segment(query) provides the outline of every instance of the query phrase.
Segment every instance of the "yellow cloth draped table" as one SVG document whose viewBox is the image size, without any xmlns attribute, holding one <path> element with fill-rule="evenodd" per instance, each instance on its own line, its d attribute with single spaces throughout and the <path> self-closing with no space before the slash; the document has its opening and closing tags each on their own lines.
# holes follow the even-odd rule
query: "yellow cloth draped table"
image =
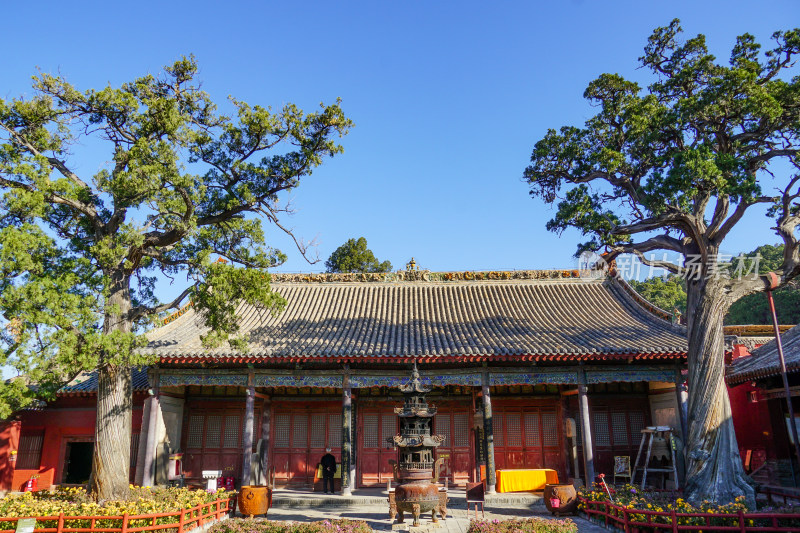
<svg viewBox="0 0 800 533">
<path fill-rule="evenodd" d="M 558 476 L 556 471 L 551 469 L 502 469 L 496 471 L 497 492 L 543 491 L 545 484 L 558 483 Z"/>
</svg>

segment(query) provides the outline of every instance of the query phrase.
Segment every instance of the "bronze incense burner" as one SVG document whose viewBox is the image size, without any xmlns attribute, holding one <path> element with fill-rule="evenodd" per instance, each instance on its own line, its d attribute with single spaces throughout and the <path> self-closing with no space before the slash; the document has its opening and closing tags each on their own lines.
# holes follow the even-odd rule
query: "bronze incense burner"
<svg viewBox="0 0 800 533">
<path fill-rule="evenodd" d="M 415 362 L 410 381 L 400 389 L 404 396 L 404 406 L 394 409 L 400 420 L 400 435 L 393 437 L 393 443 L 398 449 L 397 479 L 399 483 L 394 492 L 394 498 L 400 524 L 404 521 L 404 512 L 411 512 L 414 518 L 413 526 L 418 526 L 421 513 L 431 511 L 433 523 L 438 522 L 436 514 L 440 511 L 440 501 L 439 488 L 432 482 L 434 466 L 434 449 L 443 443 L 445 437 L 431 434 L 433 417 L 436 413 L 436 406 L 426 404 L 425 394 L 432 389 L 421 386 L 420 378 Z"/>
</svg>

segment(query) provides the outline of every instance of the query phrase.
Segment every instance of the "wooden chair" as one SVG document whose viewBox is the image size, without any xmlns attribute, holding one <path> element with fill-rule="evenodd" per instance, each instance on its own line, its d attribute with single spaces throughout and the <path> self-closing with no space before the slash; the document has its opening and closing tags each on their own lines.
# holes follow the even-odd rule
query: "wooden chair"
<svg viewBox="0 0 800 533">
<path fill-rule="evenodd" d="M 482 517 L 485 517 L 484 506 L 485 497 L 484 486 L 482 482 L 477 482 L 475 483 L 466 483 L 466 495 L 467 511 L 469 512 L 470 505 L 471 503 L 475 505 L 475 517 L 477 520 L 477 514 L 478 504 L 481 508 Z"/>
<path fill-rule="evenodd" d="M 613 482 L 616 487 L 616 477 L 627 478 L 628 483 L 632 483 L 632 473 L 630 460 L 630 456 L 614 456 L 614 461 Z"/>
</svg>

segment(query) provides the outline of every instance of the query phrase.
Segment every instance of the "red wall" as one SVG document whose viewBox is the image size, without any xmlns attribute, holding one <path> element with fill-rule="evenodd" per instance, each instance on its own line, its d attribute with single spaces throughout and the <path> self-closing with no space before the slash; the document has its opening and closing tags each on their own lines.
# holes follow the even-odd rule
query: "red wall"
<svg viewBox="0 0 800 533">
<path fill-rule="evenodd" d="M 777 443 L 773 421 L 773 417 L 761 390 L 750 382 L 747 382 L 728 388 L 734 426 L 742 462 L 747 463 L 747 451 L 751 451 L 749 469 L 753 470 L 759 467 L 767 460 L 778 457 Z M 750 356 L 748 349 L 741 345 L 735 345 L 733 349 L 732 360 Z M 782 427 L 776 429 L 782 432 Z"/>
<path fill-rule="evenodd" d="M 92 396 L 80 396 L 78 397 L 62 397 L 41 410 L 25 410 L 17 414 L 17 420 L 0 424 L 0 490 L 22 490 L 26 482 L 34 475 L 38 476 L 38 489 L 46 489 L 61 482 L 66 442 L 71 438 L 93 438 L 96 415 L 96 398 Z M 44 430 L 44 435 L 40 465 L 38 469 L 16 469 L 13 461 L 9 461 L 10 451 L 18 449 L 20 432 L 24 429 Z M 134 407 L 132 420 L 134 433 L 140 431 L 141 426 L 143 395 L 136 394 L 134 398 Z"/>
<path fill-rule="evenodd" d="M 740 453 L 742 460 L 746 461 L 747 450 L 751 450 L 750 470 L 757 468 L 766 460 L 776 458 L 774 430 L 772 426 L 768 402 L 764 399 L 760 389 L 748 382 L 729 388 L 729 394 L 735 431 Z M 757 401 L 751 401 L 754 397 Z"/>
<path fill-rule="evenodd" d="M 20 426 L 20 421 L 14 420 L 0 423 L 0 490 L 7 490 L 11 485 L 14 472 L 13 462 L 9 460 L 10 451 L 18 449 Z"/>
</svg>

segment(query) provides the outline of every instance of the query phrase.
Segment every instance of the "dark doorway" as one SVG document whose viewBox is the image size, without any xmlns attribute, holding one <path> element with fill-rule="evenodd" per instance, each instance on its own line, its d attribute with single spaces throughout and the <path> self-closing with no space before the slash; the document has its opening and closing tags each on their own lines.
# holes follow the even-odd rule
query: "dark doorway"
<svg viewBox="0 0 800 533">
<path fill-rule="evenodd" d="M 94 442 L 68 442 L 66 445 L 66 452 L 65 469 L 63 479 L 63 484 L 88 484 L 91 474 L 93 450 L 94 446 Z"/>
</svg>

